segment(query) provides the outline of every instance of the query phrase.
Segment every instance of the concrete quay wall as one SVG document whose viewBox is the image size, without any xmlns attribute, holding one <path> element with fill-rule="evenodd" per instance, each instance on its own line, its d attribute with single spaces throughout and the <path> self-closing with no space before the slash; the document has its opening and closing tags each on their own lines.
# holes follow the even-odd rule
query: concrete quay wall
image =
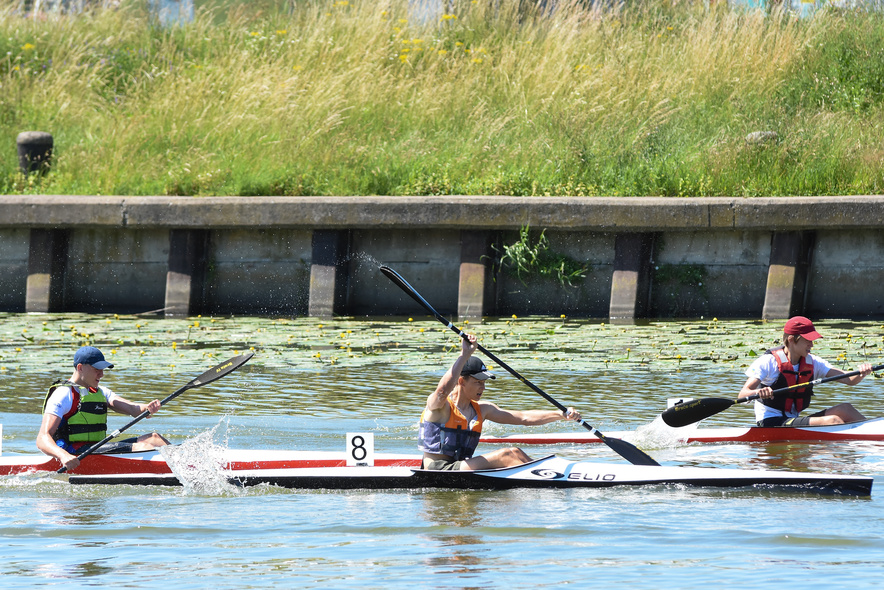
<svg viewBox="0 0 884 590">
<path fill-rule="evenodd" d="M 714 316 L 778 319 L 800 312 L 813 317 L 884 318 L 884 304 L 879 287 L 884 281 L 884 197 L 684 198 L 454 197 L 122 197 L 32 195 L 0 197 L 0 311 L 69 311 L 135 313 L 160 310 L 167 315 L 221 314 L 316 315 L 421 315 L 422 309 L 376 270 L 381 263 L 393 267 L 441 312 L 455 317 L 543 314 L 617 319 Z M 551 251 L 587 264 L 587 278 L 573 286 L 538 277 L 519 279 L 496 265 L 503 247 L 518 241 L 520 228 L 527 225 L 548 237 Z"/>
</svg>

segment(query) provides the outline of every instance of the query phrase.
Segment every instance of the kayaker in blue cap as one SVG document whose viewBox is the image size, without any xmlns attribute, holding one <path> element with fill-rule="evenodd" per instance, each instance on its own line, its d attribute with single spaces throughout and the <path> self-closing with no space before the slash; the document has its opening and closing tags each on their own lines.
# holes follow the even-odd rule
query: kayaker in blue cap
<svg viewBox="0 0 884 590">
<path fill-rule="evenodd" d="M 784 325 L 782 345 L 771 349 L 756 359 L 745 372 L 748 378 L 737 398 L 743 398 L 757 393 L 760 397 L 754 401 L 757 426 L 769 427 L 786 426 L 794 427 L 835 425 L 866 420 L 865 416 L 849 403 L 842 403 L 807 416 L 799 415 L 810 403 L 813 392 L 813 386 L 801 387 L 774 396 L 772 391 L 845 373 L 812 353 L 813 342 L 822 337 L 815 329 L 811 320 L 803 316 L 796 316 L 789 319 Z M 851 385 L 857 384 L 873 371 L 870 363 L 862 363 L 856 369 L 861 373 L 837 381 Z"/>
<path fill-rule="evenodd" d="M 470 470 L 507 467 L 521 464 L 532 460 L 525 452 L 516 447 L 504 448 L 476 457 L 472 457 L 479 441 L 483 422 L 487 420 L 499 423 L 530 426 L 541 425 L 564 419 L 579 421 L 582 416 L 572 408 L 568 408 L 566 416 L 555 410 L 540 410 L 522 411 L 506 410 L 488 401 L 480 401 L 485 389 L 486 380 L 496 378 L 478 357 L 471 356 L 478 346 L 476 335 L 468 335 L 463 341 L 461 354 L 441 379 L 434 393 L 429 396 L 421 418 L 419 433 L 419 448 L 423 453 L 423 468 L 435 470 Z"/>
<path fill-rule="evenodd" d="M 104 374 L 104 370 L 114 367 L 97 347 L 85 346 L 76 351 L 73 362 L 74 370 L 70 379 L 57 381 L 50 387 L 43 404 L 43 418 L 36 442 L 41 452 L 56 458 L 70 471 L 79 466 L 78 452 L 107 437 L 107 411 L 109 407 L 120 413 L 136 417 L 146 410 L 153 414 L 161 408 L 159 399 L 144 405 L 130 402 L 99 383 Z M 100 448 L 96 453 L 146 451 L 170 443 L 167 439 L 156 433 L 109 442 Z"/>
</svg>

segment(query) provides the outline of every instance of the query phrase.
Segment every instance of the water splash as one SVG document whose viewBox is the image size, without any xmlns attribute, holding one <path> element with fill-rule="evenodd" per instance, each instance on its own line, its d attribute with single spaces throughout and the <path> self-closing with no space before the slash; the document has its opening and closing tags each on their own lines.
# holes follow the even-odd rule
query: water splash
<svg viewBox="0 0 884 590">
<path fill-rule="evenodd" d="M 53 472 L 38 471 L 0 477 L 0 488 L 16 488 L 20 489 L 29 488 L 41 489 L 45 487 L 49 489 L 67 489 L 68 485 L 66 477 L 62 476 L 58 476 Z"/>
<path fill-rule="evenodd" d="M 650 423 L 637 427 L 633 438 L 633 442 L 640 445 L 644 448 L 655 448 L 662 449 L 683 446 L 685 442 L 698 427 L 699 422 L 678 428 L 674 428 L 667 425 L 663 421 L 659 415 Z"/>
<path fill-rule="evenodd" d="M 240 490 L 229 482 L 224 468 L 226 464 L 227 436 L 229 421 L 227 417 L 223 417 L 213 428 L 189 439 L 178 445 L 171 445 L 159 448 L 160 452 L 174 474 L 184 486 L 186 493 L 211 496 L 237 494 Z M 219 428 L 224 425 L 222 441 L 218 443 Z"/>
<path fill-rule="evenodd" d="M 365 264 L 374 268 L 377 269 L 385 263 L 368 253 L 363 251 L 350 253 L 344 260 L 344 262 L 355 262 L 359 264 Z"/>
</svg>

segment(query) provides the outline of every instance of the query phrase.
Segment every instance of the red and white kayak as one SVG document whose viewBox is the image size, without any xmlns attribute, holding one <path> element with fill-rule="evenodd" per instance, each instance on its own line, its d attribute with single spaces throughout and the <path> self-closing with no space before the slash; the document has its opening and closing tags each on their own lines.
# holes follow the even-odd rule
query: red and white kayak
<svg viewBox="0 0 884 590">
<path fill-rule="evenodd" d="M 347 459 L 343 452 L 319 452 L 276 450 L 240 450 L 226 449 L 220 467 L 229 471 L 276 469 L 326 468 L 347 466 Z M 171 475 L 172 470 L 161 453 L 155 450 L 120 454 L 95 454 L 84 457 L 79 466 L 68 473 L 72 475 L 103 475 L 148 474 Z M 43 455 L 1 455 L 0 460 L 0 475 L 19 475 L 28 473 L 57 471 L 61 466 L 56 459 Z M 374 465 L 416 467 L 421 466 L 421 457 L 413 454 L 378 454 L 374 455 Z"/>
<path fill-rule="evenodd" d="M 755 443 L 788 442 L 861 441 L 877 441 L 884 442 L 884 417 L 859 422 L 833 426 L 803 427 L 742 427 L 710 428 L 694 427 L 672 428 L 659 424 L 674 441 L 689 443 L 723 443 L 744 442 Z M 598 443 L 602 441 L 589 431 L 574 431 L 572 432 L 530 433 L 501 436 L 483 436 L 480 441 L 486 443 L 527 445 L 571 444 Z M 633 441 L 643 436 L 637 431 L 614 431 L 605 433 L 606 437 Z"/>
<path fill-rule="evenodd" d="M 554 488 L 607 488 L 619 486 L 667 485 L 724 488 L 779 488 L 819 493 L 871 494 L 872 477 L 821 473 L 700 467 L 652 466 L 569 460 L 553 455 L 512 468 L 475 471 L 427 471 L 420 468 L 421 455 L 373 454 L 373 465 L 347 466 L 347 453 L 261 450 L 225 450 L 223 461 L 218 464 L 218 474 L 224 480 L 238 486 L 269 485 L 295 489 L 413 489 L 436 488 L 471 489 Z M 70 484 L 184 485 L 158 451 L 139 453 L 89 456 L 67 477 Z M 0 474 L 18 475 L 58 469 L 58 462 L 42 457 L 16 455 L 0 457 Z"/>
</svg>

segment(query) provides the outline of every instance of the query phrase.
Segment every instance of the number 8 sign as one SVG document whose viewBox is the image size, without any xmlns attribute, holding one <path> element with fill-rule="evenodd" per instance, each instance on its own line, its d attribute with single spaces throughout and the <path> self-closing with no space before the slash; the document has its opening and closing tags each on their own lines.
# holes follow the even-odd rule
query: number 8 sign
<svg viewBox="0 0 884 590">
<path fill-rule="evenodd" d="M 347 466 L 374 466 L 374 444 L 373 433 L 346 433 L 346 442 Z"/>
</svg>

